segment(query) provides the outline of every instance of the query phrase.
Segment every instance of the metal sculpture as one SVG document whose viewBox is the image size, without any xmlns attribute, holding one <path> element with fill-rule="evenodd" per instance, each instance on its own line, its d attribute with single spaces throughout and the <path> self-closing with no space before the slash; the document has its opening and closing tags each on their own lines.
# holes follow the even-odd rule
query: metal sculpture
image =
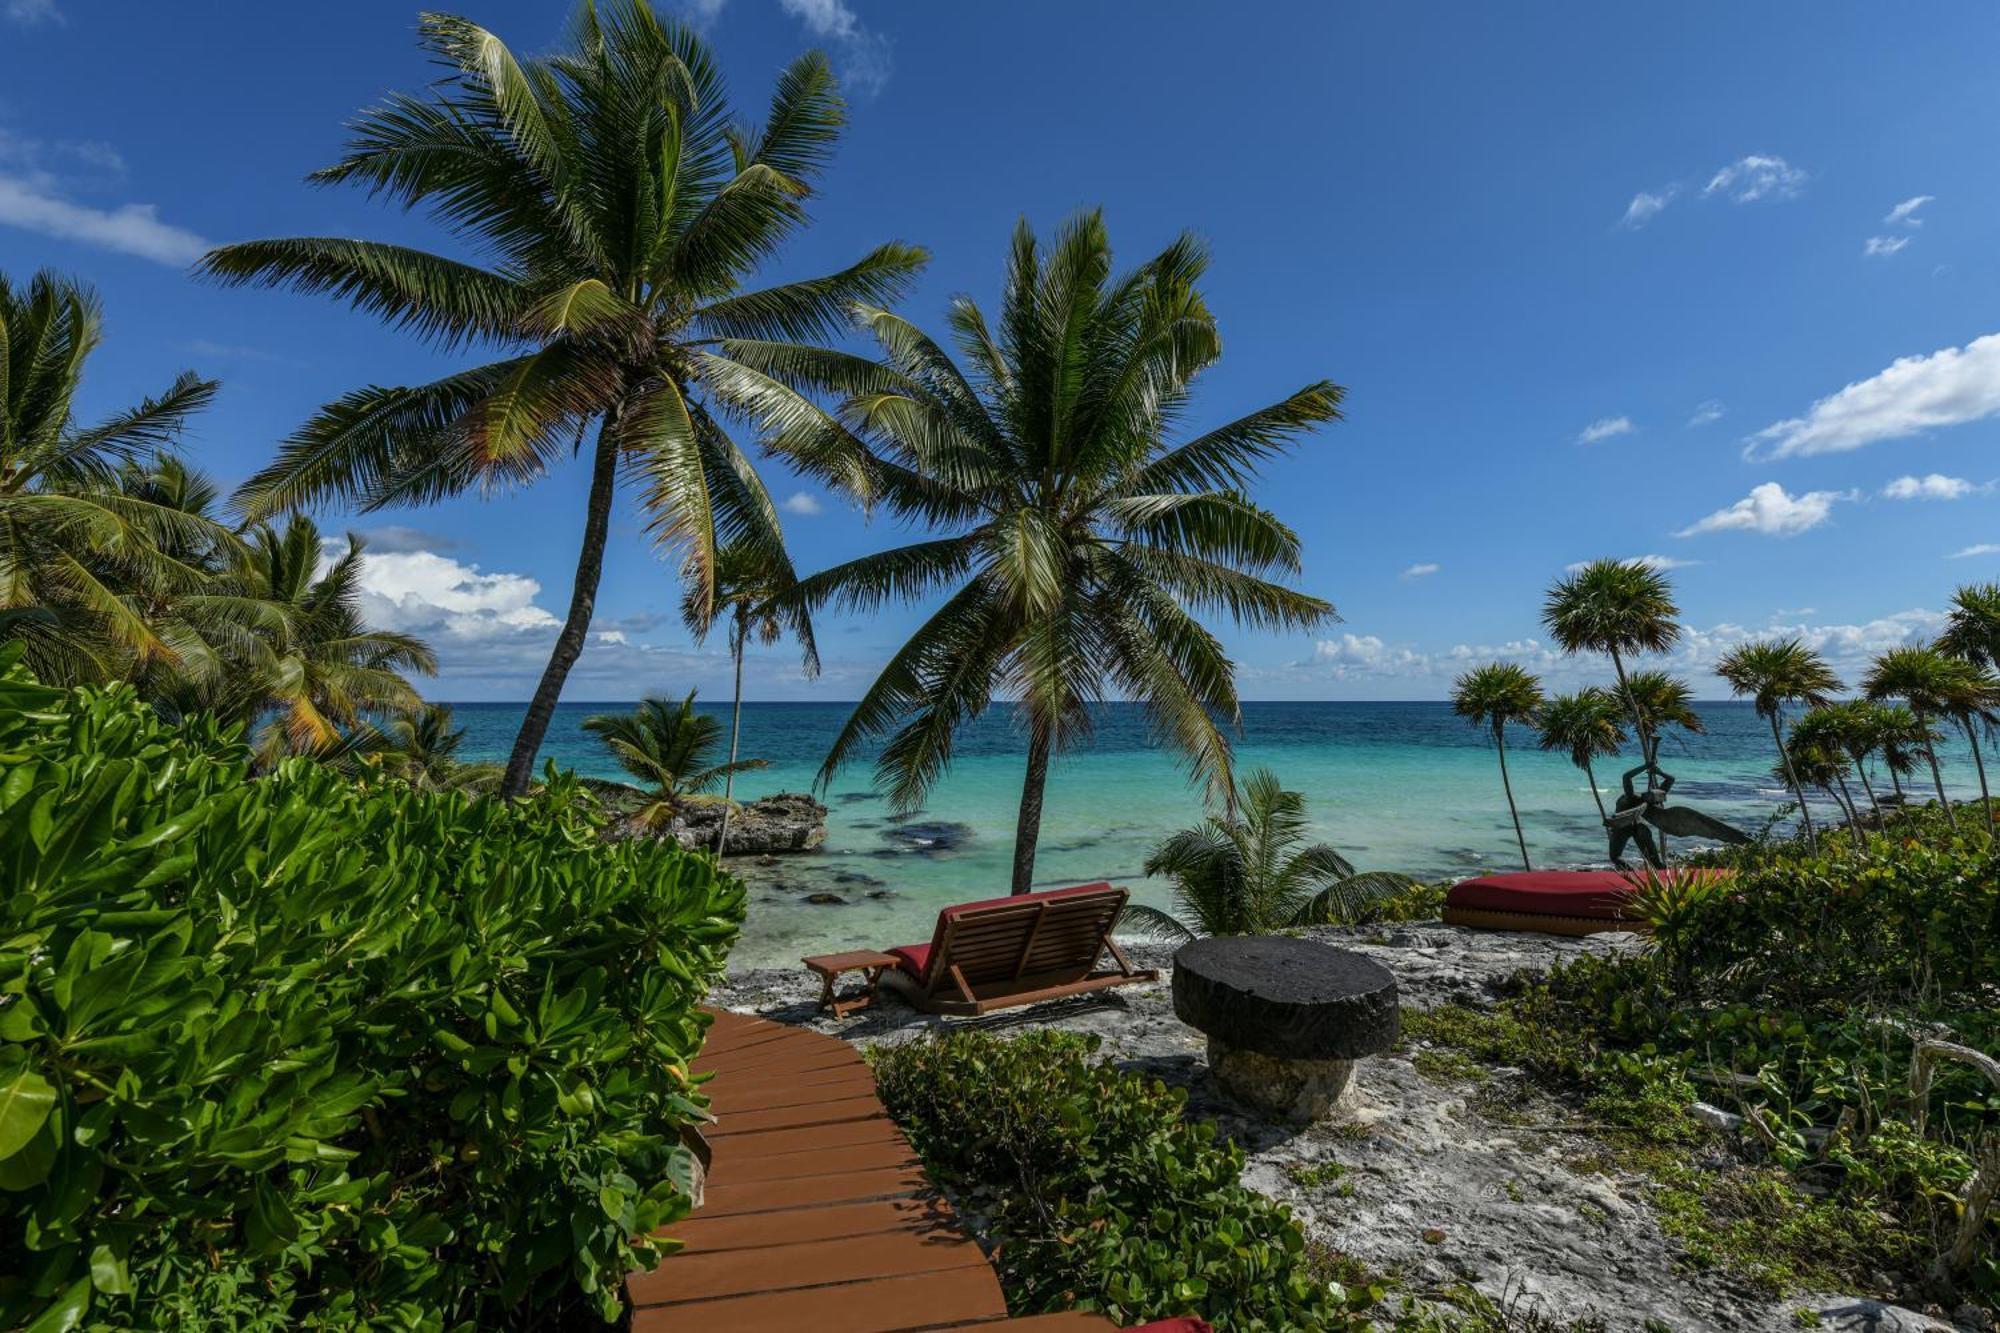
<svg viewBox="0 0 2000 1333">
<path fill-rule="evenodd" d="M 1621 869 L 1627 868 L 1623 853 L 1635 841 L 1646 866 L 1656 870 L 1665 869 L 1664 844 L 1665 835 L 1704 838 L 1731 844 L 1749 843 L 1749 837 L 1726 823 L 1687 806 L 1668 806 L 1667 799 L 1676 779 L 1656 763 L 1660 738 L 1642 725 L 1640 732 L 1644 761 L 1622 774 L 1622 792 L 1615 800 L 1613 813 L 1605 819 L 1611 863 Z M 1635 780 L 1642 773 L 1647 778 L 1644 791 L 1635 790 Z M 1657 842 L 1654 835 L 1656 829 L 1661 836 Z"/>
</svg>

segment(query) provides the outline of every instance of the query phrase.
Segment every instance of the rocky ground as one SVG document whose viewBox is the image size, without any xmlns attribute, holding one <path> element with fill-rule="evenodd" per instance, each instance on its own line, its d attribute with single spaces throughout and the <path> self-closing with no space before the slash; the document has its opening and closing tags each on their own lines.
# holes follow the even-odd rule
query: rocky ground
<svg viewBox="0 0 2000 1333">
<path fill-rule="evenodd" d="M 1126 988 L 1107 997 L 970 1020 L 948 1020 L 917 1014 L 894 998 L 839 1022 L 814 1012 L 818 981 L 802 970 L 734 973 L 714 996 L 715 1002 L 863 1042 L 904 1042 L 950 1022 L 1004 1029 L 1050 1026 L 1096 1033 L 1108 1059 L 1189 1090 L 1191 1113 L 1214 1120 L 1248 1152 L 1247 1184 L 1292 1204 L 1314 1238 L 1421 1292 L 1468 1281 L 1493 1297 L 1564 1320 L 1594 1314 L 1614 1330 L 1738 1330 L 1789 1333 L 1803 1326 L 1870 1333 L 1952 1328 L 1913 1312 L 1833 1294 L 1772 1301 L 1733 1288 L 1724 1277 L 1681 1272 L 1636 1179 L 1600 1174 L 1598 1146 L 1571 1113 L 1539 1096 L 1513 1071 L 1497 1070 L 1481 1085 L 1434 1081 L 1418 1071 L 1411 1046 L 1362 1062 L 1335 1118 L 1302 1131 L 1245 1117 L 1208 1083 L 1203 1037 L 1174 1018 L 1166 982 Z M 1370 954 L 1397 974 L 1404 1004 L 1428 1008 L 1452 1000 L 1491 1002 L 1511 976 L 1583 952 L 1634 947 L 1631 936 L 1603 935 L 1582 939 L 1487 933 L 1417 922 L 1406 926 L 1321 930 L 1315 936 Z M 1168 969 L 1169 959 L 1140 947 L 1134 962 Z"/>
</svg>

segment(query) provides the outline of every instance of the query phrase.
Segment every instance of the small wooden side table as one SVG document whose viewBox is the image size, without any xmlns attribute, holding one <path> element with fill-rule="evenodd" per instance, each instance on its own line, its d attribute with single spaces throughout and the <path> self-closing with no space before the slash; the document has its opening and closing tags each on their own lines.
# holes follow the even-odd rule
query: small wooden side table
<svg viewBox="0 0 2000 1333">
<path fill-rule="evenodd" d="M 821 1011 L 829 1011 L 837 1018 L 872 1005 L 876 998 L 880 978 L 884 971 L 899 964 L 896 956 L 872 950 L 858 950 L 834 954 L 808 957 L 802 960 L 807 967 L 822 978 L 823 987 L 818 1006 Z M 836 992 L 836 979 L 847 972 L 866 972 L 866 982 L 860 989 L 841 994 Z"/>
</svg>

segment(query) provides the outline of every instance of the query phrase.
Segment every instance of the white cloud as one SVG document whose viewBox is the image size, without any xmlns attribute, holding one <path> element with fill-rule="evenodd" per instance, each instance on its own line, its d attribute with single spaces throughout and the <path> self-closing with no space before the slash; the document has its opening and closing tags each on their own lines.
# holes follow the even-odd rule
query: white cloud
<svg viewBox="0 0 2000 1333">
<path fill-rule="evenodd" d="M 0 130 L 0 224 L 178 266 L 189 264 L 209 247 L 198 234 L 162 221 L 152 204 L 130 203 L 107 208 L 76 201 L 77 191 L 107 187 L 124 176 L 124 161 L 113 147 L 96 141 L 45 142 Z"/>
<path fill-rule="evenodd" d="M 798 515 L 816 515 L 822 512 L 822 506 L 818 498 L 808 492 L 796 492 L 785 499 L 780 507 L 790 513 Z"/>
<path fill-rule="evenodd" d="M 560 623 L 556 616 L 535 602 L 542 585 L 530 576 L 512 573 L 481 573 L 478 567 L 426 550 L 368 552 L 363 561 L 360 577 L 362 612 L 369 625 L 449 642 L 479 641 L 551 630 Z"/>
<path fill-rule="evenodd" d="M 1806 173 L 1777 156 L 1752 154 L 1741 158 L 1717 170 L 1703 190 L 1704 197 L 1723 193 L 1738 203 L 1746 203 L 1767 197 L 1784 198 L 1795 196 L 1807 178 Z"/>
<path fill-rule="evenodd" d="M 1649 553 L 1626 558 L 1620 563 L 1637 565 L 1651 570 L 1666 571 L 1699 565 L 1701 561 L 1674 557 L 1662 554 Z M 1565 566 L 1565 572 L 1576 573 L 1587 567 L 1590 562 L 1584 561 L 1576 561 Z"/>
<path fill-rule="evenodd" d="M 1923 219 L 1916 217 L 1916 212 L 1924 205 L 1933 201 L 1935 197 L 1930 195 L 1920 195 L 1905 200 L 1897 204 L 1883 219 L 1885 224 L 1918 227 L 1923 226 Z"/>
<path fill-rule="evenodd" d="M 1440 572 L 1441 564 L 1430 562 L 1414 563 L 1403 571 L 1400 577 L 1407 580 L 1424 577 Z"/>
<path fill-rule="evenodd" d="M 1620 221 L 1620 225 L 1630 229 L 1637 229 L 1644 226 L 1666 208 L 1679 191 L 1678 185 L 1669 185 L 1658 191 L 1640 191 L 1634 195 Z"/>
<path fill-rule="evenodd" d="M 714 22 L 725 8 L 726 0 L 683 0 L 678 8 L 684 13 L 688 20 L 697 26 L 704 27 Z"/>
<path fill-rule="evenodd" d="M 1988 492 L 1993 489 L 1992 483 L 1980 485 L 1964 479 L 1931 472 L 1923 476 L 1906 475 L 1896 478 L 1883 488 L 1881 497 L 1893 500 L 1957 500 L 1969 495 Z"/>
<path fill-rule="evenodd" d="M 1945 348 L 1928 355 L 1900 358 L 1883 371 L 1815 402 L 1804 416 L 1780 421 L 1752 436 L 1745 457 L 1756 457 L 1760 447 L 1768 447 L 1768 457 L 1780 458 L 1846 451 L 1884 440 L 1906 437 L 1928 429 L 1965 423 L 2000 413 L 2000 334 L 1988 334 L 1960 348 Z"/>
<path fill-rule="evenodd" d="M 1911 238 L 1907 236 L 1872 236 L 1866 239 L 1864 246 L 1864 256 L 1888 256 L 1896 254 L 1909 244 Z"/>
<path fill-rule="evenodd" d="M 1687 424 L 1689 428 L 1699 428 L 1713 423 L 1723 417 L 1726 411 L 1725 405 L 1719 400 L 1709 399 L 1697 405 Z"/>
<path fill-rule="evenodd" d="M 45 22 L 60 23 L 66 21 L 53 0 L 6 0 L 3 12 L 8 21 L 24 26 L 37 26 Z"/>
<path fill-rule="evenodd" d="M 592 636 L 597 643 L 610 645 L 625 645 L 628 641 L 626 634 L 622 631 L 615 630 L 595 631 Z"/>
<path fill-rule="evenodd" d="M 1720 531 L 1747 531 L 1769 536 L 1793 537 L 1828 521 L 1833 503 L 1854 498 L 1849 492 L 1818 491 L 1792 496 L 1779 483 L 1767 482 L 1753 488 L 1748 496 L 1699 520 L 1674 535 L 1685 537 Z"/>
<path fill-rule="evenodd" d="M 1954 553 L 1947 558 L 1956 559 L 1976 557 L 2000 553 L 2000 544 L 1985 543 L 1968 546 Z"/>
<path fill-rule="evenodd" d="M 1577 437 L 1577 442 L 1585 445 L 1597 443 L 1607 439 L 1632 433 L 1637 429 L 1629 418 L 1623 415 L 1615 417 L 1604 417 L 1594 421 L 1584 428 Z"/>
<path fill-rule="evenodd" d="M 780 9 L 800 20 L 811 35 L 828 43 L 832 49 L 844 83 L 851 90 L 866 95 L 878 94 L 887 81 L 892 67 L 890 43 L 886 37 L 863 26 L 844 0 L 778 0 Z"/>
</svg>

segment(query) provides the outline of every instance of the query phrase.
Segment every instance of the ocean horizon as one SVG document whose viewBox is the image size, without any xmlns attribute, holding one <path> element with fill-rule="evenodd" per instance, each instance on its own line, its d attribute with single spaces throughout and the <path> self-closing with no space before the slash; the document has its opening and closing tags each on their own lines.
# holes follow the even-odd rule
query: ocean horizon
<svg viewBox="0 0 2000 1333">
<path fill-rule="evenodd" d="M 838 701 L 771 701 L 744 704 L 741 754 L 769 765 L 737 777 L 737 799 L 811 790 L 829 807 L 827 843 L 815 853 L 729 862 L 752 886 L 749 915 L 731 967 L 786 966 L 808 953 L 927 940 L 938 907 L 1006 893 L 1026 748 L 1008 707 L 998 705 L 960 732 L 952 764 L 921 812 L 898 818 L 875 787 L 872 757 L 849 765 L 816 792 L 816 772 L 852 704 Z M 1388 870 L 1434 879 L 1520 868 L 1492 742 L 1440 701 L 1245 702 L 1235 751 L 1238 774 L 1266 766 L 1306 798 L 1315 837 L 1334 845 L 1362 870 Z M 1153 744 L 1139 704 L 1099 705 L 1089 744 L 1062 757 L 1051 772 L 1036 868 L 1041 886 L 1105 880 L 1126 885 L 1137 900 L 1170 908 L 1171 886 L 1141 872 L 1147 853 L 1161 838 L 1204 817 L 1203 795 L 1173 758 Z M 1768 725 L 1746 701 L 1710 701 L 1697 706 L 1708 733 L 1667 738 L 1661 764 L 1678 779 L 1672 796 L 1755 833 L 1790 797 L 1770 772 L 1776 757 Z M 1531 858 L 1538 868 L 1603 863 L 1607 849 L 1587 781 L 1564 755 L 1539 751 L 1532 730 L 1510 731 L 1507 760 Z M 622 772 L 581 724 L 586 717 L 632 704 L 560 703 L 539 758 L 593 777 L 620 778 Z M 505 760 L 525 703 L 453 703 L 467 760 Z M 1948 792 L 1977 795 L 1976 776 L 1961 745 L 1941 748 Z M 1607 806 L 1636 750 L 1596 769 Z M 727 722 L 730 706 L 698 701 L 697 707 Z M 1837 814 L 1831 801 L 1815 799 L 1815 818 Z M 1930 789 L 1928 772 L 1906 786 L 1919 796 Z"/>
</svg>

